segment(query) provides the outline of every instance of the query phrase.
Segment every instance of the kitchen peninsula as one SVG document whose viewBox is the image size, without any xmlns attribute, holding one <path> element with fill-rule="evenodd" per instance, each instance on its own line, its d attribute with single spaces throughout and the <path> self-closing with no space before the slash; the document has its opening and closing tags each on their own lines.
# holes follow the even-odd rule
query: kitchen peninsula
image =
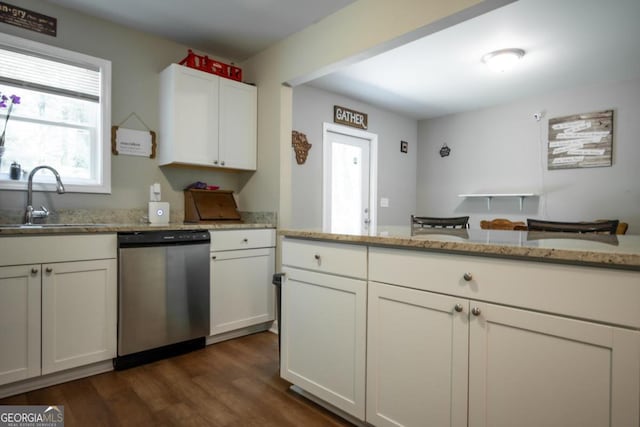
<svg viewBox="0 0 640 427">
<path fill-rule="evenodd" d="M 282 349 L 281 374 L 304 395 L 320 401 L 354 422 L 374 425 L 521 426 L 628 426 L 640 423 L 640 236 L 573 235 L 493 230 L 431 230 L 412 236 L 408 227 L 380 229 L 373 235 L 344 235 L 302 230 L 280 230 L 284 278 L 282 292 Z"/>
</svg>

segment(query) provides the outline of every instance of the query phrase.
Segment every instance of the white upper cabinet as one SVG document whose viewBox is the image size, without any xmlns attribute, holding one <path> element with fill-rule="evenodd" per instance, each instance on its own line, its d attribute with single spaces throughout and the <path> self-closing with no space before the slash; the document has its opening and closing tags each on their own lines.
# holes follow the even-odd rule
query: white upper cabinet
<svg viewBox="0 0 640 427">
<path fill-rule="evenodd" d="M 256 170 L 257 136 L 257 88 L 253 86 L 176 64 L 172 64 L 161 73 L 160 84 L 160 130 L 158 156 L 160 165 L 177 164 L 247 170 Z"/>
<path fill-rule="evenodd" d="M 221 166 L 238 169 L 251 170 L 256 170 L 257 146 L 257 87 L 220 77 L 219 93 L 220 105 L 219 118 L 219 158 Z"/>
</svg>

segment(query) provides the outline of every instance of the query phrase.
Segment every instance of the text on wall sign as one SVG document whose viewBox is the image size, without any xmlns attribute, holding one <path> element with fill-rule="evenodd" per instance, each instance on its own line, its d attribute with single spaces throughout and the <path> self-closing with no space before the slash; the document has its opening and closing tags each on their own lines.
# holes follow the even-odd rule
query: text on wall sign
<svg viewBox="0 0 640 427">
<path fill-rule="evenodd" d="M 340 106 L 334 105 L 334 122 L 337 123 L 366 130 L 368 127 L 368 115 L 364 113 L 353 110 Z"/>
</svg>

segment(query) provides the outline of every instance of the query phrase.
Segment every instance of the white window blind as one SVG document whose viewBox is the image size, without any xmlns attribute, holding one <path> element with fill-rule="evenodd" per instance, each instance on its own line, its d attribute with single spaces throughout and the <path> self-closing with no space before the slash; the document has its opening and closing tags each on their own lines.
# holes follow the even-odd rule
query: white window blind
<svg viewBox="0 0 640 427">
<path fill-rule="evenodd" d="M 21 52 L 4 49 L 0 49 L 0 82 L 13 86 L 23 87 L 65 96 L 84 99 L 99 102 L 100 88 L 100 74 L 98 70 L 83 66 L 69 64 Z"/>
</svg>

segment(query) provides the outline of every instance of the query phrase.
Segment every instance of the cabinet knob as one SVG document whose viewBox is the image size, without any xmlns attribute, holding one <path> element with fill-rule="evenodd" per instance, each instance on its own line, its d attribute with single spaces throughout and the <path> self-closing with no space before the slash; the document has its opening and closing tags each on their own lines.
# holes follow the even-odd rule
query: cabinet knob
<svg viewBox="0 0 640 427">
<path fill-rule="evenodd" d="M 212 256 L 211 258 L 212 260 L 216 260 L 218 258 L 216 256 Z"/>
<path fill-rule="evenodd" d="M 475 308 L 472 308 L 471 313 L 475 316 L 479 316 L 481 313 L 481 309 L 477 307 L 473 307 Z"/>
<path fill-rule="evenodd" d="M 52 267 L 48 267 L 44 270 L 48 273 L 52 273 L 53 271 Z"/>
<path fill-rule="evenodd" d="M 225 161 L 222 161 L 221 164 L 222 165 L 224 166 L 225 165 Z"/>
<path fill-rule="evenodd" d="M 35 275 L 36 274 L 37 274 L 39 270 L 37 270 L 39 269 L 34 267 L 32 268 L 31 269 L 31 274 Z"/>
<path fill-rule="evenodd" d="M 216 166 L 218 164 L 218 160 L 214 160 L 213 162 Z"/>
<path fill-rule="evenodd" d="M 465 272 L 467 273 L 464 273 L 463 277 L 466 282 L 467 280 L 467 282 L 472 280 L 473 278 L 472 274 L 469 272 Z"/>
<path fill-rule="evenodd" d="M 248 238 L 244 238 L 243 241 L 243 243 L 248 243 Z"/>
<path fill-rule="evenodd" d="M 322 265 L 321 264 L 321 256 L 319 254 L 315 254 L 314 257 L 317 262 L 318 266 Z"/>
<path fill-rule="evenodd" d="M 463 310 L 463 308 L 462 304 L 456 304 L 454 307 L 455 311 L 458 312 L 462 312 Z"/>
</svg>

